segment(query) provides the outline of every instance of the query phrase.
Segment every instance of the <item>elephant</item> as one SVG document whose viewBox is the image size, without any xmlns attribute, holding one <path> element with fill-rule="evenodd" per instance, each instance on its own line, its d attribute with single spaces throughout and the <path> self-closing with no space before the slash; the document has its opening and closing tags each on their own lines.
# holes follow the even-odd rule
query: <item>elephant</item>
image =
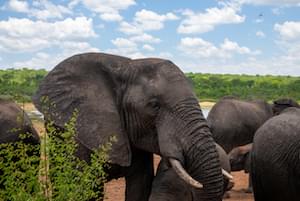
<svg viewBox="0 0 300 201">
<path fill-rule="evenodd" d="M 231 169 L 231 171 L 238 171 L 245 170 L 246 174 L 250 172 L 250 159 L 251 161 L 250 155 L 252 147 L 252 143 L 249 143 L 249 144 L 237 147 L 230 151 L 230 152 L 228 155 L 230 163 Z"/>
<path fill-rule="evenodd" d="M 252 143 L 249 143 L 249 144 L 237 147 L 236 147 L 230 151 L 228 155 L 230 163 L 231 169 L 231 171 L 239 171 L 244 170 L 246 174 L 247 173 L 250 173 L 251 155 Z M 251 180 L 250 178 L 249 181 L 248 187 L 249 188 L 245 189 L 245 192 L 249 193 L 253 192 Z"/>
<path fill-rule="evenodd" d="M 245 145 L 252 142 L 254 134 L 259 127 L 267 120 L 277 114 L 281 111 L 288 107 L 292 107 L 299 106 L 294 100 L 285 98 L 274 101 L 272 105 L 262 100 L 258 100 L 248 101 L 241 100 L 235 97 L 224 97 L 213 106 L 208 115 L 207 120 L 213 136 L 214 140 L 228 153 L 234 148 L 240 146 Z"/>
<path fill-rule="evenodd" d="M 115 178 L 126 177 L 125 201 L 147 201 L 150 195 L 152 182 L 154 176 L 153 159 L 153 152 L 167 159 L 183 180 L 198 188 L 202 188 L 206 195 L 213 201 L 218 201 L 222 200 L 223 180 L 221 167 L 214 141 L 197 99 L 184 73 L 171 61 L 157 58 L 134 59 L 102 53 L 84 53 L 69 57 L 53 68 L 41 83 L 33 99 L 34 105 L 45 115 L 45 122 L 53 121 L 57 129 L 63 129 L 65 124 L 72 114 L 74 110 L 78 111 L 75 138 L 78 144 L 77 156 L 88 161 L 91 151 L 108 142 L 112 135 L 117 139 L 112 145 L 111 149 L 108 153 L 109 159 L 108 180 Z M 53 107 L 45 107 L 43 101 L 45 97 Z"/>
<path fill-rule="evenodd" d="M 300 201 L 300 143 L 300 108 L 291 107 L 284 110 L 277 116 L 270 119 L 263 125 L 259 128 L 255 134 L 251 154 L 251 172 L 255 201 Z"/>
<path fill-rule="evenodd" d="M 149 201 L 201 201 L 210 200 L 203 196 L 203 192 L 195 190 L 196 189 L 186 184 L 182 179 L 178 177 L 176 173 L 168 163 L 168 160 L 162 159 L 158 166 L 157 172 L 152 185 L 152 189 Z M 223 149 L 217 144 L 216 145 L 217 149 L 221 163 L 222 168 L 228 172 L 230 172 L 230 168 L 229 159 L 227 155 Z M 228 182 L 229 184 L 229 179 L 224 176 L 224 183 L 223 194 L 227 190 Z"/>
<path fill-rule="evenodd" d="M 38 145 L 40 142 L 39 136 L 37 132 L 34 128 L 29 117 L 28 116 L 17 104 L 12 101 L 8 100 L 0 99 L 0 144 L 3 143 L 7 143 L 16 142 L 22 140 L 26 142 L 34 145 Z M 24 139 L 20 137 L 20 134 L 25 134 L 27 133 L 31 135 L 29 136 Z"/>
<path fill-rule="evenodd" d="M 298 103 L 291 99 L 287 98 L 283 98 L 273 101 L 273 104 L 268 104 L 266 101 L 260 100 L 245 101 L 231 96 L 224 97 L 213 106 L 208 115 L 207 120 L 213 136 L 214 140 L 228 153 L 236 147 L 241 146 L 252 143 L 254 135 L 257 129 L 262 125 L 269 119 L 275 115 L 277 115 L 287 107 L 299 107 Z M 249 193 L 252 192 L 250 175 L 249 178 L 249 184 L 248 189 L 245 190 Z M 233 172 L 235 167 L 232 167 Z M 250 167 L 248 164 L 248 168 Z"/>
</svg>

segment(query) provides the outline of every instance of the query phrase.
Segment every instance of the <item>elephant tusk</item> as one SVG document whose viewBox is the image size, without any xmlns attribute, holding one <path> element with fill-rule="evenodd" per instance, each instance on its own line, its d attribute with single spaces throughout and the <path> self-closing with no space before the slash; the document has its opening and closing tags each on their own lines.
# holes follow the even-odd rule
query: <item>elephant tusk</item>
<svg viewBox="0 0 300 201">
<path fill-rule="evenodd" d="M 227 172 L 227 171 L 222 168 L 222 174 L 227 178 L 230 180 L 234 179 L 233 178 L 233 176 Z"/>
<path fill-rule="evenodd" d="M 191 185 L 192 186 L 196 188 L 203 188 L 203 185 L 191 177 L 182 166 L 180 162 L 178 160 L 170 158 L 169 161 L 172 167 L 179 177 L 183 179 L 186 183 Z"/>
</svg>

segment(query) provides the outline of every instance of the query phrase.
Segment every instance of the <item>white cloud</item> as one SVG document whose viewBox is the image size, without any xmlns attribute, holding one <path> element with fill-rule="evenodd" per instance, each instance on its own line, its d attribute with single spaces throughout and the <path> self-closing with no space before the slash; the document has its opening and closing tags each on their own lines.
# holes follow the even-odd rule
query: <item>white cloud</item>
<svg viewBox="0 0 300 201">
<path fill-rule="evenodd" d="M 125 22 L 121 22 L 120 25 L 119 30 L 123 33 L 130 35 L 138 34 L 142 34 L 146 31 L 159 30 L 163 28 L 164 26 L 164 22 L 172 20 L 176 20 L 179 19 L 175 14 L 168 12 L 170 13 L 164 14 L 158 14 L 152 11 L 151 11 L 143 9 L 142 10 L 135 13 L 135 15 L 134 19 L 132 23 Z"/>
<path fill-rule="evenodd" d="M 256 34 L 257 37 L 261 38 L 265 38 L 265 33 L 262 31 L 257 31 Z"/>
<path fill-rule="evenodd" d="M 63 54 L 67 56 L 69 56 L 80 53 L 87 52 L 97 52 L 101 51 L 97 48 L 93 47 L 88 43 L 86 42 L 72 41 L 62 42 L 61 46 L 63 50 Z"/>
<path fill-rule="evenodd" d="M 117 47 L 112 49 L 108 49 L 105 51 L 114 54 L 120 55 L 132 58 L 140 58 L 145 57 L 138 49 L 137 44 L 134 42 L 128 39 L 124 38 L 117 38 L 115 39 L 111 41 L 111 42 Z"/>
<path fill-rule="evenodd" d="M 266 5 L 283 6 L 299 6 L 300 4 L 300 0 L 237 0 L 237 1 L 242 3 L 245 4 L 262 5 Z"/>
<path fill-rule="evenodd" d="M 180 50 L 186 55 L 190 57 L 199 58 L 221 58 L 225 59 L 228 58 L 232 58 L 235 54 L 246 55 L 257 55 L 261 53 L 259 50 L 253 51 L 246 47 L 241 46 L 240 47 L 238 43 L 228 40 L 230 39 L 225 38 L 223 43 L 218 47 L 211 43 L 202 39 L 203 38 L 195 38 L 185 37 L 187 38 L 182 38 L 179 45 L 179 50 Z"/>
<path fill-rule="evenodd" d="M 68 18 L 62 21 L 51 22 L 37 21 L 33 21 L 25 18 L 21 19 L 14 18 L 10 18 L 6 21 L 0 21 L 0 50 L 5 51 L 20 51 L 18 52 L 35 51 L 40 50 L 44 48 L 51 47 L 55 45 L 59 46 L 62 42 L 71 41 L 80 41 L 85 40 L 92 37 L 97 37 L 93 29 L 92 20 L 85 17 L 78 17 L 74 19 Z"/>
<path fill-rule="evenodd" d="M 143 45 L 143 49 L 144 49 L 148 51 L 154 51 L 155 49 L 155 48 L 148 44 L 144 44 L 146 45 Z"/>
<path fill-rule="evenodd" d="M 142 34 L 143 32 L 143 30 L 139 27 L 136 26 L 136 25 L 128 23 L 129 22 L 124 22 L 124 21 L 120 23 L 120 25 L 119 30 L 123 33 L 129 35 Z"/>
<path fill-rule="evenodd" d="M 193 38 L 185 37 L 187 38 L 182 38 L 180 42 L 179 49 L 183 51 L 186 54 L 192 57 L 210 57 L 217 54 L 218 52 L 218 48 L 216 47 L 211 43 L 200 38 Z"/>
<path fill-rule="evenodd" d="M 54 62 L 55 59 L 53 58 L 48 54 L 43 52 L 40 52 L 36 54 L 36 56 L 26 61 L 20 61 L 16 62 L 13 64 L 14 68 L 24 68 L 24 67 L 28 68 L 39 69 L 43 68 L 47 68 L 49 66 L 45 66 L 45 63 L 49 63 L 53 64 L 53 68 L 54 66 L 56 61 Z"/>
<path fill-rule="evenodd" d="M 281 39 L 286 40 L 300 40 L 300 21 L 297 22 L 293 21 L 287 21 L 282 24 L 275 24 L 274 26 L 274 30 L 280 33 Z"/>
<path fill-rule="evenodd" d="M 177 20 L 178 18 L 177 16 L 172 13 L 163 14 L 161 15 L 149 10 L 142 9 L 141 11 L 136 12 L 134 20 L 136 26 L 141 28 L 143 30 L 159 30 L 163 28 L 164 26 L 163 22 L 170 20 Z"/>
<path fill-rule="evenodd" d="M 123 48 L 136 48 L 137 46 L 133 41 L 123 38 L 117 38 L 111 41 L 116 47 Z"/>
<path fill-rule="evenodd" d="M 81 0 L 81 1 L 85 6 L 85 7 L 94 12 L 100 14 L 100 18 L 106 21 L 120 21 L 123 19 L 121 15 L 119 13 L 120 10 L 124 10 L 131 6 L 136 4 L 135 0 L 124 0 L 120 1 L 112 0 Z M 78 4 L 78 1 L 73 1 L 71 5 L 72 6 Z"/>
<path fill-rule="evenodd" d="M 279 72 L 285 72 L 284 74 L 294 75 L 295 74 L 300 75 L 300 67 L 299 69 L 300 63 L 300 22 L 288 21 L 281 24 L 275 24 L 274 26 L 274 30 L 278 32 L 280 36 L 279 40 L 275 41 L 278 47 L 281 51 L 277 56 L 273 58 L 273 62 L 274 62 L 273 66 L 277 67 Z M 282 69 L 279 68 L 281 67 Z"/>
<path fill-rule="evenodd" d="M 160 43 L 161 41 L 161 39 L 154 37 L 153 36 L 149 34 L 143 33 L 143 34 L 130 37 L 130 40 L 135 42 L 150 43 Z"/>
<path fill-rule="evenodd" d="M 176 20 L 179 18 L 172 13 L 160 14 L 147 10 L 143 9 L 140 11 L 136 12 L 134 17 L 133 22 L 130 23 L 123 21 L 120 24 L 119 30 L 125 34 L 130 35 L 130 39 L 126 39 L 127 44 L 145 43 L 149 43 L 144 45 L 143 48 L 151 52 L 154 48 L 148 44 L 159 43 L 161 42 L 161 39 L 144 32 L 162 29 L 164 26 L 164 22 L 171 20 Z M 132 55 L 133 58 L 144 56 L 145 55 L 137 52 L 137 46 L 134 50 L 131 45 L 130 49 L 129 47 L 125 48 L 123 47 L 118 49 L 117 53 L 121 52 L 123 56 L 124 55 Z M 115 40 L 111 42 L 117 46 L 116 42 L 120 42 L 120 40 Z M 121 41 L 125 44 L 125 40 Z M 113 51 L 116 52 L 115 48 Z"/>
<path fill-rule="evenodd" d="M 224 24 L 234 24 L 241 23 L 245 21 L 245 16 L 241 16 L 236 13 L 240 10 L 236 7 L 227 6 L 227 4 L 225 7 L 219 8 L 213 7 L 215 8 L 209 8 L 203 13 L 196 13 L 190 10 L 186 10 L 181 13 L 186 17 L 183 21 L 182 21 L 177 29 L 178 33 L 188 34 L 195 33 L 202 33 L 212 31 L 216 26 Z"/>
<path fill-rule="evenodd" d="M 29 11 L 29 6 L 27 2 L 25 1 L 14 0 L 10 0 L 8 3 L 8 7 L 12 10 L 18 12 L 25 12 L 25 13 Z"/>
<path fill-rule="evenodd" d="M 252 51 L 248 48 L 247 47 L 243 47 L 239 46 L 240 45 L 236 42 L 231 41 L 227 38 L 225 38 L 223 43 L 220 46 L 221 50 L 226 52 L 229 51 L 231 52 L 235 52 L 239 54 L 260 54 L 260 52 L 258 51 Z"/>
<path fill-rule="evenodd" d="M 33 5 L 34 5 L 35 8 L 32 8 L 29 13 L 29 15 L 36 17 L 37 19 L 48 20 L 46 19 L 57 18 L 61 19 L 65 16 L 63 15 L 72 14 L 72 11 L 68 8 L 64 6 L 60 5 L 56 5 L 51 2 L 50 2 L 47 0 L 41 0 L 39 1 L 35 1 Z"/>
<path fill-rule="evenodd" d="M 72 14 L 72 11 L 68 8 L 64 6 L 60 5 L 56 5 L 46 0 L 33 1 L 32 5 L 31 6 L 25 1 L 14 0 L 10 0 L 7 4 L 9 9 L 14 11 L 28 14 L 28 15 L 36 18 L 41 20 L 45 20 L 53 18 L 57 18 L 61 19 L 65 16 L 63 15 Z"/>
<path fill-rule="evenodd" d="M 54 54 L 50 54 L 43 52 L 39 52 L 34 55 L 31 59 L 27 60 L 14 62 L 13 65 L 14 68 L 22 68 L 26 67 L 36 69 L 44 68 L 49 70 L 51 69 L 60 62 L 65 59 L 75 54 L 77 54 L 87 52 L 97 52 L 101 51 L 97 48 L 92 47 L 91 45 L 85 42 L 72 42 L 68 41 L 70 42 L 62 42 L 60 51 L 59 51 Z"/>
<path fill-rule="evenodd" d="M 121 21 L 123 19 L 121 15 L 118 13 L 104 13 L 99 16 L 105 21 Z"/>
</svg>

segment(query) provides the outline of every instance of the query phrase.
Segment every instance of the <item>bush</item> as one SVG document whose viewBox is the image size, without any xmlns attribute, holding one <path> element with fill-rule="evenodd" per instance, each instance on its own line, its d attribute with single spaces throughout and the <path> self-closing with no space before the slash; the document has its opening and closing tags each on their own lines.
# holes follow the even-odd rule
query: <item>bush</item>
<svg viewBox="0 0 300 201">
<path fill-rule="evenodd" d="M 41 146 L 36 146 L 21 142 L 1 144 L 0 153 L 0 171 L 1 176 L 0 181 L 0 200 L 23 201 L 42 201 L 51 200 L 56 201 L 79 200 L 85 201 L 94 198 L 102 197 L 103 188 L 106 176 L 105 171 L 107 159 L 107 151 L 112 147 L 110 143 L 95 150 L 91 157 L 91 161 L 88 163 L 75 156 L 77 145 L 75 141 L 75 124 L 77 117 L 77 112 L 75 111 L 73 116 L 65 126 L 65 131 L 57 131 L 51 122 L 47 126 L 48 134 L 43 136 Z M 41 161 L 39 151 L 41 147 Z"/>
</svg>

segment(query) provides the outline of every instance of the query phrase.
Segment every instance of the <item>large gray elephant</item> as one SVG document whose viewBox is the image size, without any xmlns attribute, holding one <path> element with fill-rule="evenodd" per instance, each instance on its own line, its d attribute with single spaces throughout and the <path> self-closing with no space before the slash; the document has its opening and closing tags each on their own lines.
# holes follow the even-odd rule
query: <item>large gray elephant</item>
<svg viewBox="0 0 300 201">
<path fill-rule="evenodd" d="M 300 119 L 300 109 L 292 107 L 284 110 L 281 114 L 270 119 L 262 126 L 258 129 L 255 135 L 251 155 L 251 171 L 253 186 L 255 201 L 300 201 Z"/>
<path fill-rule="evenodd" d="M 28 116 L 17 104 L 11 101 L 7 100 L 0 99 L 0 143 L 5 143 L 16 142 L 20 140 L 24 140 L 26 143 L 30 143 L 34 145 L 40 144 L 39 143 L 39 137 L 37 132 L 34 128 L 29 117 Z M 31 135 L 25 138 L 20 138 L 20 134 L 25 134 L 27 133 Z"/>
<path fill-rule="evenodd" d="M 202 190 L 198 190 L 186 184 L 182 179 L 178 177 L 175 171 L 169 166 L 167 160 L 162 159 L 158 167 L 157 172 L 152 185 L 152 189 L 149 201 L 207 201 L 211 200 L 204 195 Z M 229 159 L 225 152 L 220 146 L 216 144 L 217 149 L 222 168 L 228 172 L 230 172 L 230 168 Z M 227 189 L 229 181 L 229 178 L 224 176 L 224 183 L 223 194 Z"/>
<path fill-rule="evenodd" d="M 108 142 L 111 135 L 117 138 L 108 154 L 111 168 L 107 171 L 109 179 L 125 176 L 126 184 L 125 200 L 130 201 L 147 201 L 150 193 L 153 176 L 153 152 L 169 160 L 173 167 L 179 169 L 179 174 L 186 181 L 198 187 L 204 186 L 204 192 L 211 201 L 220 201 L 222 196 L 223 180 L 219 158 L 208 126 L 188 81 L 183 73 L 176 65 L 169 61 L 161 59 L 145 59 L 133 60 L 123 57 L 99 53 L 86 53 L 73 56 L 61 62 L 46 76 L 33 99 L 34 104 L 41 112 L 45 114 L 46 120 L 52 119 L 57 127 L 63 129 L 65 123 L 70 117 L 76 108 L 79 112 L 76 127 L 77 132 L 76 139 L 78 143 L 78 154 L 80 158 L 88 160 L 92 150 Z M 45 96 L 54 107 L 44 109 L 42 100 Z"/>
<path fill-rule="evenodd" d="M 228 153 L 234 148 L 240 146 L 245 145 L 252 142 L 255 133 L 258 128 L 267 120 L 277 114 L 281 111 L 288 107 L 299 107 L 298 103 L 290 99 L 280 99 L 273 102 L 273 104 L 269 104 L 262 100 L 244 101 L 234 97 L 224 97 L 213 106 L 208 115 L 207 120 L 211 130 L 214 140 Z"/>
</svg>

